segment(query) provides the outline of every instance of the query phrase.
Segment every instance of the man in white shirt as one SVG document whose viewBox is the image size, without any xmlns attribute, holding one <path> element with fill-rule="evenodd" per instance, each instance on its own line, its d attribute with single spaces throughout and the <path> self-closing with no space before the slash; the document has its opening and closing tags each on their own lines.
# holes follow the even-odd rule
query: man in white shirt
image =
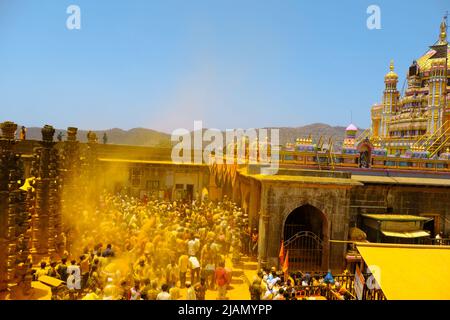
<svg viewBox="0 0 450 320">
<path fill-rule="evenodd" d="M 191 284 L 191 282 L 186 282 L 186 286 L 187 290 L 186 300 L 196 300 L 196 296 L 194 288 Z"/>
<path fill-rule="evenodd" d="M 196 256 L 199 249 L 199 244 L 200 246 L 199 239 L 195 238 L 194 235 L 191 235 L 191 239 L 189 240 L 187 244 L 188 248 L 188 255 L 191 256 Z"/>
<path fill-rule="evenodd" d="M 192 283 L 196 283 L 199 282 L 200 278 L 200 264 L 196 256 L 190 256 L 189 259 L 189 263 L 191 270 L 190 269 L 191 275 L 191 281 Z"/>
<path fill-rule="evenodd" d="M 167 284 L 163 284 L 161 290 L 161 292 L 157 295 L 156 300 L 171 300 L 171 296 L 168 292 L 168 286 Z"/>
</svg>

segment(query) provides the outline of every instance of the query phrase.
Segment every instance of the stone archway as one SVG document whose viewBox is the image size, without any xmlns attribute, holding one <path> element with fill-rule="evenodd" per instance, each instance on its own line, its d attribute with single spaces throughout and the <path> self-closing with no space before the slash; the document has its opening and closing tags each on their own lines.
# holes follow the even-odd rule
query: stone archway
<svg viewBox="0 0 450 320">
<path fill-rule="evenodd" d="M 328 221 L 326 215 L 318 208 L 309 204 L 303 204 L 290 211 L 285 218 L 283 225 L 282 238 L 285 244 L 285 251 L 289 250 L 289 261 L 290 269 L 295 270 L 310 271 L 325 271 L 328 267 L 328 234 L 329 236 Z"/>
<path fill-rule="evenodd" d="M 359 144 L 358 143 L 357 149 L 359 153 L 359 167 L 362 168 L 370 168 L 371 166 L 372 154 L 373 146 L 371 142 L 370 142 L 368 138 L 366 138 L 366 139 Z"/>
</svg>

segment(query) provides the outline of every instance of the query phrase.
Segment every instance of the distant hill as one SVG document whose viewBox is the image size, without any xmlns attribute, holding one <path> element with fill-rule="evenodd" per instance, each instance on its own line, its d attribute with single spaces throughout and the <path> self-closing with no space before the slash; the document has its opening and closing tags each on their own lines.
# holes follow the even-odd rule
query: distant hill
<svg viewBox="0 0 450 320">
<path fill-rule="evenodd" d="M 101 131 L 93 130 L 97 134 L 98 142 L 103 144 L 103 136 L 106 132 L 108 143 L 111 144 L 135 145 L 138 146 L 156 146 L 169 147 L 171 146 L 169 134 L 164 133 L 149 129 L 141 128 L 134 128 L 127 131 L 116 128 Z M 27 129 L 27 139 L 36 140 L 41 140 L 41 128 L 31 127 Z M 78 129 L 77 138 L 80 142 L 87 142 L 87 135 L 88 131 Z M 63 140 L 66 140 L 67 136 L 67 131 L 64 129 L 55 129 L 55 141 L 59 132 L 63 132 Z"/>
<path fill-rule="evenodd" d="M 94 131 L 97 135 L 99 143 L 102 143 L 103 134 L 106 132 L 109 144 L 120 144 L 142 146 L 150 146 L 171 147 L 170 134 L 144 128 L 134 128 L 128 131 L 116 128 L 100 131 Z M 280 144 L 283 145 L 288 142 L 294 142 L 299 137 L 307 137 L 310 133 L 315 141 L 319 140 L 320 135 L 327 139 L 324 141 L 327 142 L 329 137 L 332 137 L 336 145 L 340 145 L 344 139 L 345 133 L 345 127 L 341 126 L 332 126 L 320 123 L 297 127 L 280 127 Z M 40 140 L 41 136 L 40 128 L 31 127 L 27 129 L 27 139 Z M 83 130 L 79 130 L 77 136 L 78 140 L 82 142 L 87 142 L 87 131 Z M 60 129 L 56 129 L 55 138 L 59 132 L 63 132 L 63 141 L 67 136 L 66 130 Z M 359 134 L 365 129 L 360 129 L 358 133 Z"/>
</svg>

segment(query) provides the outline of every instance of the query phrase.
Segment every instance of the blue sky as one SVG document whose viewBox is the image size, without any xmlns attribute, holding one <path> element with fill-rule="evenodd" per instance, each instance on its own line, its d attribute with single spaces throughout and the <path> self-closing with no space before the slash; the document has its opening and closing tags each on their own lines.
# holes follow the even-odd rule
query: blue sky
<svg viewBox="0 0 450 320">
<path fill-rule="evenodd" d="M 193 120 L 202 120 L 205 127 L 226 128 L 243 128 L 273 126 L 298 126 L 316 122 L 338 125 L 348 125 L 352 112 L 354 124 L 366 128 L 370 123 L 370 106 L 381 99 L 384 75 L 388 70 L 390 59 L 394 59 L 401 87 L 410 62 L 424 53 L 437 38 L 442 16 L 450 7 L 448 0 L 412 1 L 385 1 L 217 0 L 74 0 L 70 1 L 0 0 L 0 121 L 10 120 L 29 126 L 53 125 L 58 128 L 76 126 L 82 129 L 96 129 L 145 127 L 169 132 L 178 127 L 193 129 Z M 381 30 L 370 30 L 366 28 L 367 6 L 375 4 L 381 8 Z M 81 30 L 66 29 L 67 7 L 76 3 L 81 9 Z"/>
</svg>

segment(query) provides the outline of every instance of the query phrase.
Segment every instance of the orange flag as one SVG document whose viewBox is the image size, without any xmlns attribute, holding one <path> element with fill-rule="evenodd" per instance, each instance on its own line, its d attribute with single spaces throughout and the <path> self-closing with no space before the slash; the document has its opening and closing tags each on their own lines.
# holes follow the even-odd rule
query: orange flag
<svg viewBox="0 0 450 320">
<path fill-rule="evenodd" d="M 282 267 L 284 260 L 284 242 L 282 239 L 280 251 L 279 254 L 280 267 L 281 265 Z"/>
<path fill-rule="evenodd" d="M 287 275 L 289 267 L 289 250 L 287 250 L 286 256 L 284 262 L 282 270 L 285 275 Z"/>
</svg>

